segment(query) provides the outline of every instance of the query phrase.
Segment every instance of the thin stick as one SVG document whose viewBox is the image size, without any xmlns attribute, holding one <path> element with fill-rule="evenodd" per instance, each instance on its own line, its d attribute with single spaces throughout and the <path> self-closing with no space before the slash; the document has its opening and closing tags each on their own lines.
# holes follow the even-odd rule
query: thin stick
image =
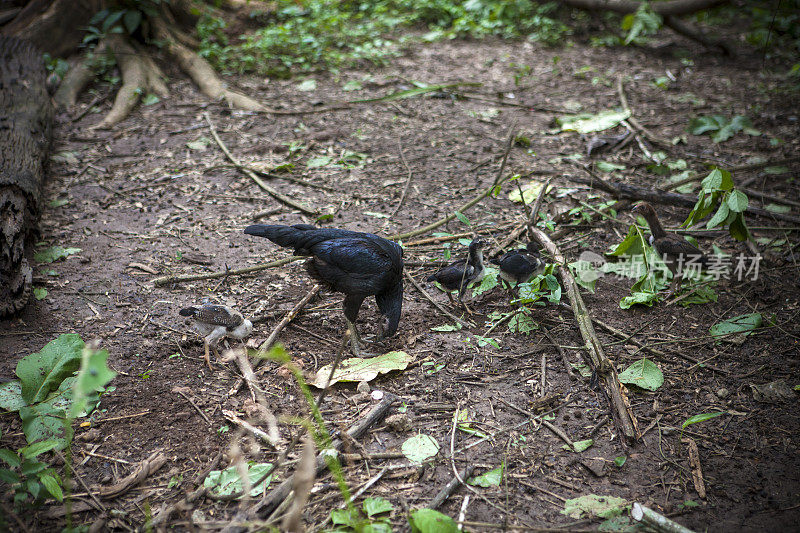
<svg viewBox="0 0 800 533">
<path fill-rule="evenodd" d="M 413 173 L 410 167 L 407 162 L 404 154 L 403 147 L 399 139 L 398 140 L 398 147 L 401 161 L 406 169 L 407 173 L 407 177 L 406 182 L 399 201 L 396 207 L 389 217 L 390 219 L 394 217 L 398 212 L 402 206 L 407 195 L 413 177 Z"/>
<path fill-rule="evenodd" d="M 477 204 L 486 197 L 490 195 L 495 188 L 508 180 L 512 176 L 507 176 L 483 191 L 477 196 L 443 218 L 433 223 L 418 229 L 403 233 L 390 236 L 386 238 L 393 240 L 399 240 L 427 233 L 439 227 L 456 218 L 455 211 L 463 213 Z"/>
<path fill-rule="evenodd" d="M 328 392 L 336 370 L 341 360 L 349 339 L 350 341 L 351 333 L 350 328 L 348 328 L 342 338 L 342 341 L 337 351 L 335 359 L 332 365 L 324 387 L 317 398 L 315 410 L 318 412 Z"/>
<path fill-rule="evenodd" d="M 106 512 L 107 510 L 98 497 L 88 486 L 81 476 L 74 468 L 72 464 L 68 463 L 66 459 L 62 453 L 58 450 L 54 450 L 54 451 L 64 464 L 64 465 L 68 467 L 71 473 L 78 481 L 88 494 L 92 500 L 96 503 L 101 511 Z"/>
<path fill-rule="evenodd" d="M 614 367 L 605 354 L 603 347 L 594 329 L 591 316 L 581 296 L 576 282 L 566 265 L 566 260 L 558 248 L 543 231 L 533 227 L 533 235 L 547 251 L 558 265 L 558 273 L 572 306 L 573 312 L 594 370 L 601 376 L 605 383 L 605 388 L 611 402 L 612 410 L 623 434 L 628 440 L 636 440 L 640 436 L 635 418 L 630 407 L 621 392 L 621 385 Z"/>
<path fill-rule="evenodd" d="M 568 355 L 564 349 L 556 340 L 552 335 L 549 330 L 543 326 L 540 326 L 543 333 L 553 346 L 555 346 L 560 355 L 565 368 L 565 370 L 570 381 L 573 381 L 575 378 L 573 374 L 573 368 L 569 362 Z"/>
<path fill-rule="evenodd" d="M 307 215 L 316 216 L 318 212 L 305 206 L 282 194 L 268 185 L 251 170 L 239 162 L 228 149 L 219 136 L 213 123 L 211 122 L 209 114 L 206 112 L 204 116 L 214 139 L 229 160 L 241 171 L 247 175 L 262 189 L 268 194 L 280 202 Z"/>
<path fill-rule="evenodd" d="M 176 283 L 189 281 L 193 281 L 222 278 L 228 276 L 242 275 L 280 266 L 305 258 L 301 256 L 292 256 L 282 259 L 249 267 L 239 269 L 227 270 L 212 273 L 202 274 L 180 275 L 171 275 L 159 277 L 152 280 L 155 286 L 159 286 L 171 283 Z"/>
<path fill-rule="evenodd" d="M 652 143 L 666 147 L 671 147 L 672 145 L 668 140 L 658 137 L 647 129 L 634 117 L 631 109 L 628 104 L 623 85 L 623 77 L 620 75 L 617 79 L 617 90 L 621 104 L 624 110 L 629 113 L 628 122 Z"/>
<path fill-rule="evenodd" d="M 175 387 L 171 390 L 177 393 L 183 397 L 201 416 L 207 423 L 208 425 L 212 425 L 211 419 L 197 406 L 193 400 L 189 398 L 187 394 L 184 392 L 183 387 Z"/>
<path fill-rule="evenodd" d="M 472 325 L 457 317 L 448 311 L 432 298 L 419 284 L 408 272 L 404 272 L 406 276 L 415 288 L 442 314 L 458 323 L 463 327 L 468 328 L 472 327 Z"/>
<path fill-rule="evenodd" d="M 546 355 L 543 351 L 541 358 L 541 367 L 540 390 L 540 397 L 545 395 L 546 384 L 547 364 L 547 360 Z"/>
<path fill-rule="evenodd" d="M 461 479 L 467 479 L 472 476 L 475 468 L 475 464 L 469 464 L 465 469 L 460 472 L 458 476 L 454 476 L 436 495 L 429 503 L 426 507 L 434 510 L 441 506 L 455 491 L 461 484 Z"/>
<path fill-rule="evenodd" d="M 259 354 L 267 352 L 276 341 L 278 336 L 282 331 L 300 312 L 311 299 L 318 294 L 321 287 L 319 284 L 315 284 L 301 300 L 288 312 L 277 326 L 273 330 L 267 339 L 261 345 L 258 350 Z M 228 393 L 229 397 L 237 394 L 244 382 L 244 378 L 239 378 Z M 264 362 L 263 358 L 256 362 L 254 369 L 258 369 Z"/>
<path fill-rule="evenodd" d="M 538 214 L 550 184 L 553 178 L 550 176 L 540 190 L 536 200 L 531 211 L 527 224 L 529 239 L 530 240 L 534 239 L 530 230 L 536 226 L 538 218 Z"/>
<path fill-rule="evenodd" d="M 556 435 L 564 441 L 569 447 L 574 449 L 574 445 L 573 442 L 565 432 L 560 428 L 549 422 L 545 420 L 541 420 L 542 424 L 549 429 Z"/>
<path fill-rule="evenodd" d="M 515 139 L 514 131 L 516 128 L 516 122 L 515 120 L 510 128 L 505 150 L 493 186 L 495 186 L 499 184 L 506 166 L 509 155 L 514 143 L 514 137 Z"/>
<path fill-rule="evenodd" d="M 254 426 L 248 422 L 238 417 L 233 411 L 223 410 L 222 412 L 225 419 L 241 427 L 254 435 L 264 442 L 275 448 L 278 442 L 266 432 Z"/>
</svg>

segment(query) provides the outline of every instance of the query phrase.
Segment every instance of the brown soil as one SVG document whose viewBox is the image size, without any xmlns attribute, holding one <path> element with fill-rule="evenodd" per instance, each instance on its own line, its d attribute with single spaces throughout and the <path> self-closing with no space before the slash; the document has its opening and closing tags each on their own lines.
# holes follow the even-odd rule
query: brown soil
<svg viewBox="0 0 800 533">
<path fill-rule="evenodd" d="M 202 151 L 187 149 L 187 143 L 211 135 L 202 115 L 208 113 L 230 150 L 248 164 L 278 165 L 290 157 L 276 146 L 296 140 L 300 146 L 293 175 L 337 189 L 331 193 L 274 178 L 270 185 L 334 217 L 326 224 L 388 235 L 437 220 L 493 183 L 510 126 L 515 123 L 531 140 L 531 148 L 513 147 L 507 171 L 554 177 L 554 185 L 579 189 L 558 204 L 574 207 L 578 199 L 598 204 L 597 192 L 569 181 L 584 172 L 555 157 L 585 152 L 585 141 L 575 134 L 552 134 L 554 114 L 536 108 L 568 108 L 576 102 L 591 113 L 620 105 L 614 82 L 619 73 L 634 78 L 625 87 L 638 120 L 664 138 L 682 135 L 692 114 L 747 114 L 765 136 L 738 135 L 721 145 L 691 134 L 668 152 L 701 172 L 708 160 L 735 167 L 756 155 L 775 161 L 798 154 L 798 95 L 782 91 L 779 77 L 762 72 L 760 56 L 729 60 L 672 41 L 651 49 L 544 48 L 531 43 L 451 41 L 414 49 L 387 67 L 315 75 L 315 92 L 298 92 L 295 82 L 232 77 L 229 81 L 269 106 L 287 111 L 306 109 L 311 103 L 375 97 L 411 87 L 409 79 L 428 83 L 479 82 L 482 100 L 428 96 L 311 114 L 265 115 L 236 112 L 206 101 L 173 67 L 170 99 L 140 109 L 110 132 L 88 130 L 108 110 L 109 102 L 76 122 L 61 114 L 56 128 L 57 152 L 72 152 L 78 160 L 52 164 L 46 198 L 69 201 L 48 211 L 41 222 L 42 242 L 82 248 L 82 253 L 40 269 L 34 283 L 49 290 L 47 298 L 29 305 L 18 319 L 0 322 L 0 379 L 13 379 L 16 362 L 62 333 L 77 332 L 86 340 L 100 338 L 118 375 L 92 419 L 97 432 L 86 441 L 87 428 L 77 427 L 73 455 L 79 475 L 90 485 L 111 485 L 154 451 L 163 449 L 169 463 L 134 490 L 104 504 L 127 513 L 113 520 L 137 526 L 150 514 L 194 489 L 193 478 L 240 435 L 223 417 L 222 410 L 242 411 L 248 389 L 226 396 L 239 374 L 233 363 L 217 362 L 212 373 L 202 363 L 202 345 L 176 311 L 203 298 L 232 303 L 249 315 L 266 315 L 250 342 L 260 342 L 313 284 L 297 263 L 247 276 L 155 287 L 137 263 L 160 274 L 233 270 L 287 255 L 283 249 L 241 233 L 257 211 L 281 207 L 231 166 L 213 141 Z M 789 238 L 789 243 L 763 261 L 758 281 L 721 281 L 718 302 L 686 309 L 662 303 L 652 308 L 620 309 L 618 303 L 630 288 L 631 280 L 603 278 L 585 300 L 595 317 L 668 352 L 656 359 L 666 383 L 656 392 L 627 391 L 644 437 L 640 443 L 625 445 L 612 422 L 596 428 L 594 445 L 581 454 L 564 451 L 561 439 L 537 422 L 504 434 L 456 456 L 456 467 L 477 464 L 479 473 L 505 462 L 508 476 L 502 486 L 479 490 L 466 511 L 466 520 L 545 527 L 597 528 L 600 520 L 577 521 L 562 514 L 563 500 L 587 494 L 614 495 L 645 504 L 698 531 L 792 530 L 800 520 L 796 398 L 787 403 L 756 402 L 750 385 L 785 379 L 794 387 L 798 369 L 797 234 L 754 229 L 755 237 Z M 532 403 L 543 394 L 560 395 L 552 407 L 572 399 L 552 420 L 574 441 L 588 439 L 596 425 L 611 413 L 605 395 L 585 377 L 568 375 L 557 350 L 539 330 L 526 336 L 495 330 L 501 348 L 476 347 L 463 332 L 435 333 L 429 327 L 449 323 L 407 283 L 400 332 L 384 346 L 444 366 L 437 373 L 424 363 L 378 378 L 370 385 L 401 396 L 413 426 L 405 435 L 380 425 L 358 443 L 365 453 L 397 451 L 404 440 L 419 432 L 433 436 L 444 449 L 431 466 L 380 480 L 365 495 L 386 497 L 396 506 L 392 521 L 398 531 L 407 528 L 403 509 L 421 507 L 454 476 L 448 459 L 454 410 L 469 409 L 475 427 L 488 434 L 523 421 Z M 310 370 L 331 362 L 344 327 L 340 296 L 323 291 L 280 337 L 295 361 Z M 623 211 L 617 219 L 582 226 L 558 243 L 571 259 L 587 249 L 602 253 L 619 240 L 631 218 Z M 707 337 L 708 328 L 720 320 L 756 310 L 773 317 L 775 325 L 749 337 L 743 344 L 716 344 Z M 308 413 L 297 386 L 269 364 L 259 378 L 276 415 L 283 419 Z M 570 311 L 550 305 L 533 311 L 536 321 L 547 327 L 573 363 L 581 362 L 580 337 Z M 371 403 L 352 386 L 336 385 L 322 413 L 331 428 L 345 427 L 361 416 Z M 466 213 L 474 227 L 487 228 L 523 219 L 521 206 L 506 200 L 513 184 Z M 754 177 L 751 188 L 797 200 L 797 165 L 787 174 L 767 174 L 762 169 L 736 175 L 737 182 Z M 172 518 L 175 525 L 231 519 L 239 504 L 205 499 Z M 328 475 L 318 480 L 305 515 L 308 524 L 320 524 L 341 499 Z M 602 159 L 626 165 L 625 180 L 644 186 L 662 179 L 649 172 L 637 144 Z M 498 288 L 469 302 L 478 313 L 472 333 L 484 334 L 487 314 L 510 309 L 507 294 Z M 348 150 L 368 156 L 358 168 L 305 168 L 309 158 Z M 406 461 L 376 459 L 345 464 L 345 478 L 355 489 L 385 466 Z M 642 358 L 636 347 L 598 330 L 619 370 Z M 35 530 L 61 530 L 63 518 L 47 518 L 62 507 L 50 504 L 24 519 Z M 707 497 L 697 495 L 684 437 L 697 442 Z M 442 258 L 442 244 L 406 248 L 406 260 L 413 264 Z M 4 446 L 25 442 L 16 415 L 0 417 Z M 725 235 L 700 241 L 735 254 L 748 250 Z M 722 409 L 729 414 L 676 432 L 690 416 Z M 403 207 L 390 220 L 367 213 L 393 213 L 408 176 L 401 150 L 413 176 Z M 261 222 L 296 223 L 310 221 L 286 208 Z M 248 460 L 275 461 L 276 450 L 244 446 Z M 374 301 L 362 309 L 361 332 L 376 331 Z M 661 208 L 662 217 L 671 228 L 684 220 L 687 209 Z M 466 490 L 461 488 L 440 510 L 456 517 Z M 211 419 L 209 425 L 173 387 L 189 387 L 189 397 Z M 678 79 L 665 92 L 651 83 L 668 71 Z M 343 83 L 368 77 L 361 92 L 343 92 Z M 297 426 L 281 423 L 281 450 Z M 410 266 L 406 269 L 420 281 L 433 269 Z M 77 513 L 77 523 L 92 523 L 98 512 Z M 532 71 L 515 86 L 514 75 L 523 64 Z M 456 431 L 456 448 L 477 438 Z M 749 218 L 751 226 L 777 226 L 775 221 Z M 457 219 L 441 231 L 468 231 Z M 546 386 L 540 389 L 542 355 L 546 361 Z M 501 92 L 505 103 L 531 105 L 515 107 L 492 103 Z M 688 51 L 694 65 L 681 63 L 680 50 Z M 696 365 L 676 355 L 688 355 L 707 364 Z M 94 98 L 88 93 L 74 114 Z M 426 284 L 440 302 L 448 299 Z M 614 458 L 628 457 L 620 468 Z"/>
</svg>

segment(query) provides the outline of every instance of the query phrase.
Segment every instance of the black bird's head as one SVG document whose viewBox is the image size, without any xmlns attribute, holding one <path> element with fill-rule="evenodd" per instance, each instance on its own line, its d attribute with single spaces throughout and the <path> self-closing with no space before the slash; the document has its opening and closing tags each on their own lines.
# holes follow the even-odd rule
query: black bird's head
<svg viewBox="0 0 800 533">
<path fill-rule="evenodd" d="M 481 239 L 475 239 L 470 243 L 469 248 L 470 252 L 475 251 L 481 251 L 485 249 L 488 245 L 488 241 Z"/>
<path fill-rule="evenodd" d="M 527 243 L 526 247 L 526 251 L 530 254 L 535 256 L 539 256 L 540 254 L 540 248 L 538 243 L 534 241 L 531 241 Z"/>
<path fill-rule="evenodd" d="M 376 302 L 382 316 L 378 325 L 378 339 L 381 340 L 394 335 L 398 329 L 402 308 L 403 292 L 402 279 L 389 291 L 376 295 Z"/>
</svg>

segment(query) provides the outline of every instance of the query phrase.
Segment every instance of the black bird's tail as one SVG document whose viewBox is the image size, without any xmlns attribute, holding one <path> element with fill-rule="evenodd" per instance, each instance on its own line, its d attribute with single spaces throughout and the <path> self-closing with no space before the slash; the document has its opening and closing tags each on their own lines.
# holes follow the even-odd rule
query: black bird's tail
<svg viewBox="0 0 800 533">
<path fill-rule="evenodd" d="M 196 306 L 192 306 L 190 307 L 184 308 L 179 311 L 179 315 L 187 317 L 193 317 L 197 315 L 199 311 L 199 310 Z"/>
</svg>

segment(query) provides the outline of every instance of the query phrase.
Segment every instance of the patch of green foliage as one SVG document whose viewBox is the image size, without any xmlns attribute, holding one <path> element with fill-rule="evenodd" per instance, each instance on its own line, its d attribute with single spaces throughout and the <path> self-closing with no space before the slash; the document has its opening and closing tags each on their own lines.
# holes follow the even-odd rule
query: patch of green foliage
<svg viewBox="0 0 800 533">
<path fill-rule="evenodd" d="M 278 77 L 287 77 L 293 73 L 325 68 L 332 69 L 362 61 L 382 64 L 398 54 L 399 50 L 409 39 L 392 33 L 399 27 L 421 27 L 430 30 L 421 37 L 425 41 L 462 36 L 480 37 L 492 35 L 508 38 L 524 37 L 553 45 L 569 33 L 568 27 L 553 17 L 558 7 L 556 2 L 537 3 L 530 0 L 503 1 L 499 0 L 403 0 L 357 1 L 309 0 L 301 2 L 293 0 L 278 0 L 275 11 L 261 18 L 262 28 L 240 38 L 240 42 L 232 42 L 224 32 L 225 21 L 207 14 L 201 17 L 196 28 L 201 42 L 200 54 L 220 70 L 230 72 L 256 72 Z"/>
</svg>

